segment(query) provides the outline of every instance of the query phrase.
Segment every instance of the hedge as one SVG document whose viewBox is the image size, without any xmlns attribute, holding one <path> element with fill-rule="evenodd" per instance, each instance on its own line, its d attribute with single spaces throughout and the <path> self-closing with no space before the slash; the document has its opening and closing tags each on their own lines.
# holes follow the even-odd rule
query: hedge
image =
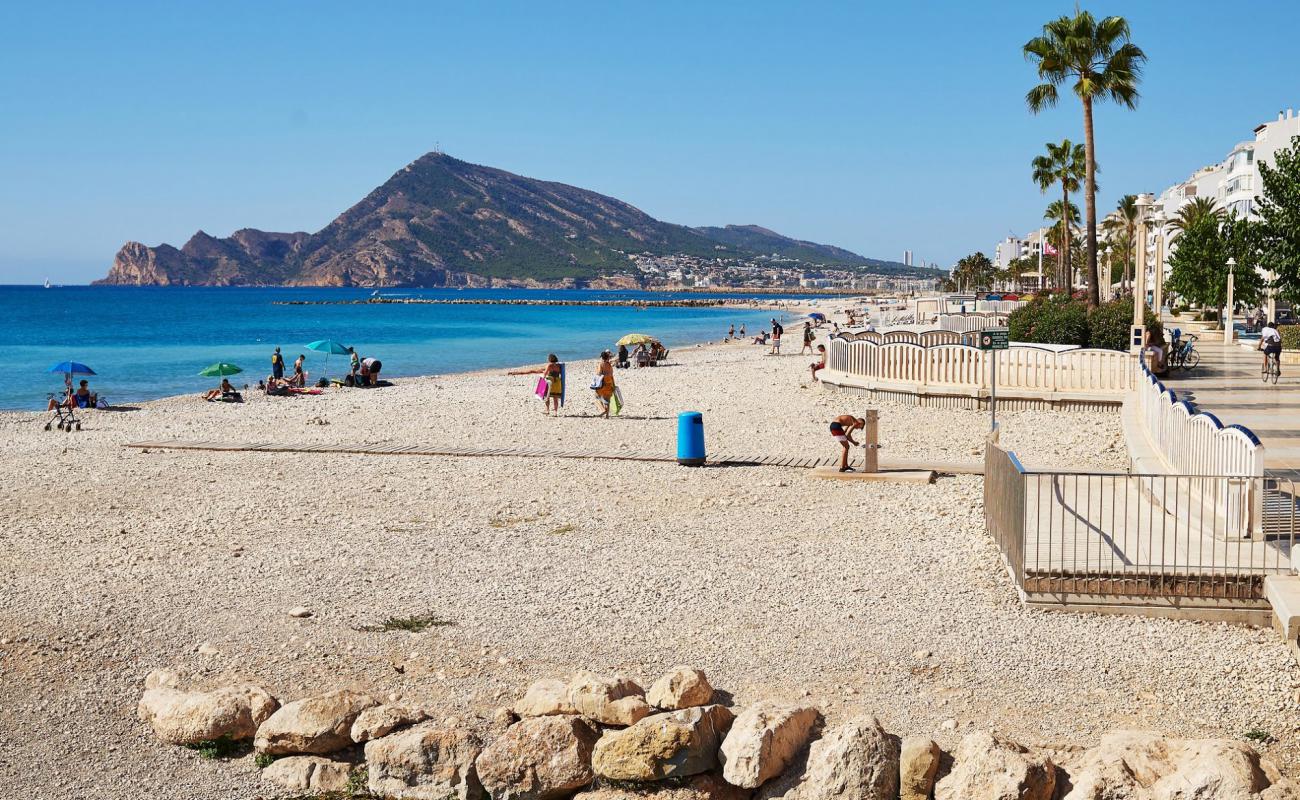
<svg viewBox="0 0 1300 800">
<path fill-rule="evenodd" d="M 1133 309 L 1133 298 L 1127 295 L 1089 310 L 1084 300 L 1070 297 L 1062 293 L 1035 296 L 1028 304 L 1011 313 L 1008 319 L 1009 336 L 1012 341 L 1045 344 L 1064 344 L 1122 351 L 1128 351 Z M 1163 329 L 1155 314 L 1148 309 L 1145 322 L 1148 328 Z"/>
<path fill-rule="evenodd" d="M 1300 325 L 1285 325 L 1277 327 L 1281 336 L 1283 349 L 1290 350 L 1300 350 Z"/>
</svg>

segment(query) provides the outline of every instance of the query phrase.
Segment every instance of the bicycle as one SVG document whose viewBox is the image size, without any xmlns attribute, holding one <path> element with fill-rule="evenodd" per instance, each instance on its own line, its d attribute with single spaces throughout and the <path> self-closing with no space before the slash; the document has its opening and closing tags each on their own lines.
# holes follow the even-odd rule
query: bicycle
<svg viewBox="0 0 1300 800">
<path fill-rule="evenodd" d="M 1280 376 L 1280 361 L 1279 354 L 1272 352 L 1265 352 L 1265 361 L 1261 371 L 1262 381 L 1267 384 L 1271 379 L 1272 383 L 1276 384 Z"/>
<path fill-rule="evenodd" d="M 1198 351 L 1193 347 L 1197 337 L 1191 333 L 1184 338 L 1174 340 L 1174 346 L 1169 357 L 1169 366 L 1189 370 L 1195 368 L 1199 363 L 1200 356 Z"/>
</svg>

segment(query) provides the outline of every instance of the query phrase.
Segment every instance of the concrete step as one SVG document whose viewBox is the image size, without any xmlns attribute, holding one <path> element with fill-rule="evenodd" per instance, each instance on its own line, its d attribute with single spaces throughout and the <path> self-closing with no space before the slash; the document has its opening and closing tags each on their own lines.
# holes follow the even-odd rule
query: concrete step
<svg viewBox="0 0 1300 800">
<path fill-rule="evenodd" d="M 1265 596 L 1272 608 L 1272 616 L 1273 626 L 1286 641 L 1290 647 L 1294 656 L 1300 659 L 1300 575 L 1270 575 L 1265 578 Z"/>
</svg>

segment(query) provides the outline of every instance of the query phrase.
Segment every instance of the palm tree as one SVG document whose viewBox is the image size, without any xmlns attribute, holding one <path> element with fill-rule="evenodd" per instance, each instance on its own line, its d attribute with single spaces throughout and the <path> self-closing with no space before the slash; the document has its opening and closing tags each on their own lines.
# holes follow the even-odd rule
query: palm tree
<svg viewBox="0 0 1300 800">
<path fill-rule="evenodd" d="M 1217 208 L 1214 199 L 1206 197 L 1197 197 L 1180 208 L 1175 216 L 1168 224 L 1170 228 L 1181 233 L 1194 227 L 1208 217 L 1219 221 L 1225 214 L 1224 209 Z"/>
<path fill-rule="evenodd" d="M 1123 289 L 1127 291 L 1130 284 L 1130 275 L 1131 259 L 1133 255 L 1132 248 L 1137 220 L 1138 211 L 1136 203 L 1137 196 L 1131 194 L 1122 196 L 1117 203 L 1115 212 L 1107 218 L 1103 225 L 1111 231 L 1116 244 L 1121 244 L 1124 255 L 1124 265 L 1121 280 Z M 1123 232 L 1123 237 L 1113 236 L 1118 232 Z"/>
<path fill-rule="evenodd" d="M 1031 163 L 1033 180 L 1044 194 L 1058 182 L 1061 186 L 1063 203 L 1068 204 L 1070 194 L 1077 191 L 1086 173 L 1086 154 L 1083 144 L 1074 144 L 1066 139 L 1058 144 L 1046 143 L 1046 154 L 1035 157 Z M 1062 286 L 1069 258 L 1070 239 L 1068 226 L 1062 220 L 1063 248 L 1058 254 L 1057 284 Z"/>
<path fill-rule="evenodd" d="M 1087 266 L 1089 281 L 1089 304 L 1095 306 L 1100 300 L 1097 263 L 1096 164 L 1093 112 L 1094 101 L 1111 100 L 1130 109 L 1135 108 L 1139 96 L 1137 86 L 1146 56 L 1140 48 L 1130 42 L 1130 26 L 1123 17 L 1113 16 L 1097 21 L 1088 11 L 1077 11 L 1074 17 L 1063 16 L 1044 25 L 1042 35 L 1030 40 L 1022 47 L 1026 59 L 1035 62 L 1038 76 L 1043 82 L 1027 92 L 1026 101 L 1031 112 L 1037 113 L 1056 104 L 1058 100 L 1058 87 L 1073 79 L 1072 91 L 1081 101 L 1083 107 L 1086 153 L 1085 197 L 1087 212 Z"/>
</svg>

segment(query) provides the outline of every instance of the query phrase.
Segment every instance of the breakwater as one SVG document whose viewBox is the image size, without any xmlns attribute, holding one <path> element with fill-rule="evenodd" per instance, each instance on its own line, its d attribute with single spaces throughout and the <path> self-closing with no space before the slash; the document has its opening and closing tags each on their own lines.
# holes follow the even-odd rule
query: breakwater
<svg viewBox="0 0 1300 800">
<path fill-rule="evenodd" d="M 727 307 L 740 308 L 769 307 L 774 308 L 794 304 L 793 300 L 715 298 L 650 300 L 644 299 L 599 299 L 479 298 L 459 298 L 373 297 L 360 299 L 311 299 L 274 301 L 273 305 L 496 305 L 561 307 L 580 306 L 638 308 L 716 308 Z"/>
</svg>

